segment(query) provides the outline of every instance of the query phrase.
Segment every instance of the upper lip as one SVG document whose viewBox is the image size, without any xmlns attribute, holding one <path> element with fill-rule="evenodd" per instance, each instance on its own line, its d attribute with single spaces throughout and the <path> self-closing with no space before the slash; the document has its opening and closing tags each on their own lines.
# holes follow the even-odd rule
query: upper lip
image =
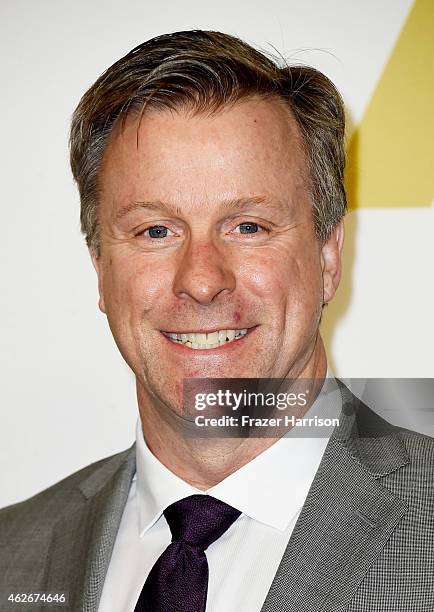
<svg viewBox="0 0 434 612">
<path fill-rule="evenodd" d="M 208 329 L 190 329 L 185 331 L 183 330 L 169 330 L 171 331 L 165 330 L 159 330 L 166 334 L 174 333 L 178 334 L 201 333 L 213 333 L 217 331 L 224 330 L 241 330 L 245 329 L 249 330 L 251 328 L 247 327 L 233 326 L 229 325 L 227 326 L 221 326 L 215 327 Z"/>
</svg>

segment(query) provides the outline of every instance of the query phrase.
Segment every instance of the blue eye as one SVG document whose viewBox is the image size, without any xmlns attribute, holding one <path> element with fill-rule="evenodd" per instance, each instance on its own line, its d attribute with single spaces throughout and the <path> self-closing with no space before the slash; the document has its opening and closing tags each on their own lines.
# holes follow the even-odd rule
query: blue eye
<svg viewBox="0 0 434 612">
<path fill-rule="evenodd" d="M 166 227 L 162 226 L 155 226 L 151 227 L 144 231 L 148 231 L 151 238 L 160 238 L 167 237 L 167 234 L 168 230 Z"/>
<path fill-rule="evenodd" d="M 240 231 L 240 233 L 244 234 L 248 234 L 255 233 L 258 231 L 258 224 L 249 222 L 244 222 L 239 225 Z"/>
</svg>

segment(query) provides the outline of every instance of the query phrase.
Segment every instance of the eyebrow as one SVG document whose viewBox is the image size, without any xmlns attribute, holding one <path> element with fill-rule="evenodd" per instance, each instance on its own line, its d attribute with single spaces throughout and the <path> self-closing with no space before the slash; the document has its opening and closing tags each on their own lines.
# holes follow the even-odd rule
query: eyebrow
<svg viewBox="0 0 434 612">
<path fill-rule="evenodd" d="M 279 201 L 271 200 L 265 196 L 252 196 L 220 201 L 219 208 L 228 211 L 233 211 L 242 210 L 251 206 L 263 206 L 267 208 L 273 208 L 281 210 L 284 205 Z M 120 208 L 117 212 L 115 216 L 116 221 L 133 212 L 139 209 L 154 211 L 163 211 L 171 215 L 175 214 L 181 216 L 182 212 L 179 206 L 172 206 L 171 204 L 160 201 L 132 201 Z"/>
</svg>

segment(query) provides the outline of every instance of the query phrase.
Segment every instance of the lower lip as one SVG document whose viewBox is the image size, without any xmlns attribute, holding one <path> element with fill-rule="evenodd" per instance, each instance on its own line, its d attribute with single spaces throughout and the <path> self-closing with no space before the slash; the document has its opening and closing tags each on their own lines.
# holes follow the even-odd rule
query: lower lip
<svg viewBox="0 0 434 612">
<path fill-rule="evenodd" d="M 181 343 L 171 341 L 166 335 L 160 332 L 163 337 L 171 347 L 184 353 L 187 352 L 191 355 L 197 354 L 202 355 L 219 353 L 223 351 L 226 351 L 234 349 L 242 345 L 247 337 L 255 330 L 257 326 L 248 329 L 246 334 L 240 338 L 231 342 L 227 342 L 221 346 L 210 349 L 193 349 Z"/>
</svg>

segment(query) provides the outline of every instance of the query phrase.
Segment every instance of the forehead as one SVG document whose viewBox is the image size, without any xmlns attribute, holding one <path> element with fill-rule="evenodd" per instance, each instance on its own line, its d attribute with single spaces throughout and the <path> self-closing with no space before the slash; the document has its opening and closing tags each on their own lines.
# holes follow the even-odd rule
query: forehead
<svg viewBox="0 0 434 612">
<path fill-rule="evenodd" d="M 110 200 L 113 205 L 124 205 L 128 200 L 145 199 L 161 199 L 175 203 L 213 201 L 259 194 L 280 197 L 290 196 L 305 185 L 306 166 L 300 131 L 290 111 L 281 101 L 273 99 L 248 99 L 209 115 L 192 113 L 187 111 L 147 110 L 140 119 L 137 115 L 128 116 L 123 126 L 115 127 L 106 147 L 99 176 L 101 199 Z"/>
</svg>

